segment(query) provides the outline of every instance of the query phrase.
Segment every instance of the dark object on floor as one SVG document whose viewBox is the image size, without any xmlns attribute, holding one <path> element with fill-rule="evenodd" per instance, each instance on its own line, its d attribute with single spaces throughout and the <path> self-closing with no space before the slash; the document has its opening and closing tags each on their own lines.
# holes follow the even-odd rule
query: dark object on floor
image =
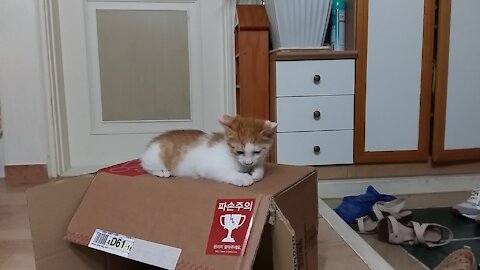
<svg viewBox="0 0 480 270">
<path fill-rule="evenodd" d="M 373 186 L 369 186 L 364 194 L 352 196 L 348 196 L 344 197 L 340 205 L 333 210 L 347 223 L 356 223 L 356 219 L 367 215 L 371 213 L 373 205 L 378 201 L 391 201 L 397 198 L 391 195 L 382 194 L 377 191 Z"/>
</svg>

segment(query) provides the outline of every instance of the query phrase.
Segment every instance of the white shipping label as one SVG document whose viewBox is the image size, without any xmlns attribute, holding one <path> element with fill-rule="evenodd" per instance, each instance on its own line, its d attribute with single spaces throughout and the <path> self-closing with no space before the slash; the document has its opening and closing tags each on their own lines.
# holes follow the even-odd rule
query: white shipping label
<svg viewBox="0 0 480 270">
<path fill-rule="evenodd" d="M 128 256 L 133 246 L 135 239 L 131 237 L 115 233 L 110 232 L 103 230 L 96 229 L 93 235 L 90 240 L 88 247 L 103 251 L 112 254 L 128 258 Z"/>
<path fill-rule="evenodd" d="M 181 249 L 136 238 L 120 234 L 98 229 L 96 229 L 91 238 L 88 247 L 141 262 L 163 268 L 168 269 L 175 269 L 176 266 L 181 253 Z"/>
</svg>

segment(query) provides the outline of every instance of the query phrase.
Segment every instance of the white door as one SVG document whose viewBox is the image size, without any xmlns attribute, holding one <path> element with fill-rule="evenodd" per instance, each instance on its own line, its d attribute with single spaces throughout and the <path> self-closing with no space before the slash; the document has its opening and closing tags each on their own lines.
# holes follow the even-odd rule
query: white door
<svg viewBox="0 0 480 270">
<path fill-rule="evenodd" d="M 480 44 L 480 36 L 476 34 L 480 19 L 477 14 L 480 7 L 480 1 L 472 0 L 457 0 L 453 1 L 440 1 L 439 6 L 438 49 L 435 97 L 434 126 L 432 150 L 432 160 L 435 162 L 480 160 L 480 66 L 480 55 L 478 51 Z"/>
<path fill-rule="evenodd" d="M 160 132 L 175 128 L 188 129 L 219 130 L 218 117 L 233 110 L 230 96 L 233 92 L 229 54 L 230 46 L 229 21 L 232 4 L 225 0 L 155 1 L 120 1 L 71 0 L 67 1 L 51 1 L 51 12 L 47 26 L 51 33 L 51 55 L 55 58 L 51 64 L 56 67 L 55 80 L 57 87 L 53 92 L 57 153 L 57 171 L 59 175 L 72 175 L 94 171 L 102 167 L 137 158 L 145 148 L 149 140 Z"/>
</svg>

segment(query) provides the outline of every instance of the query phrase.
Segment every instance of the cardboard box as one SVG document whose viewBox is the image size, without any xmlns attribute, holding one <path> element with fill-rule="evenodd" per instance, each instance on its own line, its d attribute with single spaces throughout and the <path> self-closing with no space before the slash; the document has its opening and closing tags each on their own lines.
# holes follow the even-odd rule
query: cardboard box
<svg viewBox="0 0 480 270">
<path fill-rule="evenodd" d="M 32 236 L 37 270 L 76 269 L 155 269 L 152 265 L 178 269 L 292 269 L 317 270 L 317 245 L 318 215 L 316 170 L 306 167 L 267 164 L 265 179 L 249 187 L 238 187 L 211 181 L 185 178 L 165 179 L 161 180 L 143 173 L 134 166 L 118 175 L 118 167 L 98 173 L 94 176 L 57 181 L 36 187 L 27 191 Z M 129 259 L 109 254 L 107 252 L 123 256 Z"/>
</svg>

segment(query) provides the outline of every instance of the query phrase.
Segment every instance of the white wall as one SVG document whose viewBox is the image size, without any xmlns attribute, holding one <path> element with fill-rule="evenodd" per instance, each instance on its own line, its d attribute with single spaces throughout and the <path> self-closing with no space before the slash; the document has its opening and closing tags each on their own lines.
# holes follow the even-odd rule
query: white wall
<svg viewBox="0 0 480 270">
<path fill-rule="evenodd" d="M 2 111 L 4 135 L 2 139 L 4 143 L 5 165 L 34 164 L 47 164 L 48 146 L 46 102 L 42 64 L 41 42 L 39 12 L 39 0 L 0 0 L 0 99 Z"/>
</svg>

